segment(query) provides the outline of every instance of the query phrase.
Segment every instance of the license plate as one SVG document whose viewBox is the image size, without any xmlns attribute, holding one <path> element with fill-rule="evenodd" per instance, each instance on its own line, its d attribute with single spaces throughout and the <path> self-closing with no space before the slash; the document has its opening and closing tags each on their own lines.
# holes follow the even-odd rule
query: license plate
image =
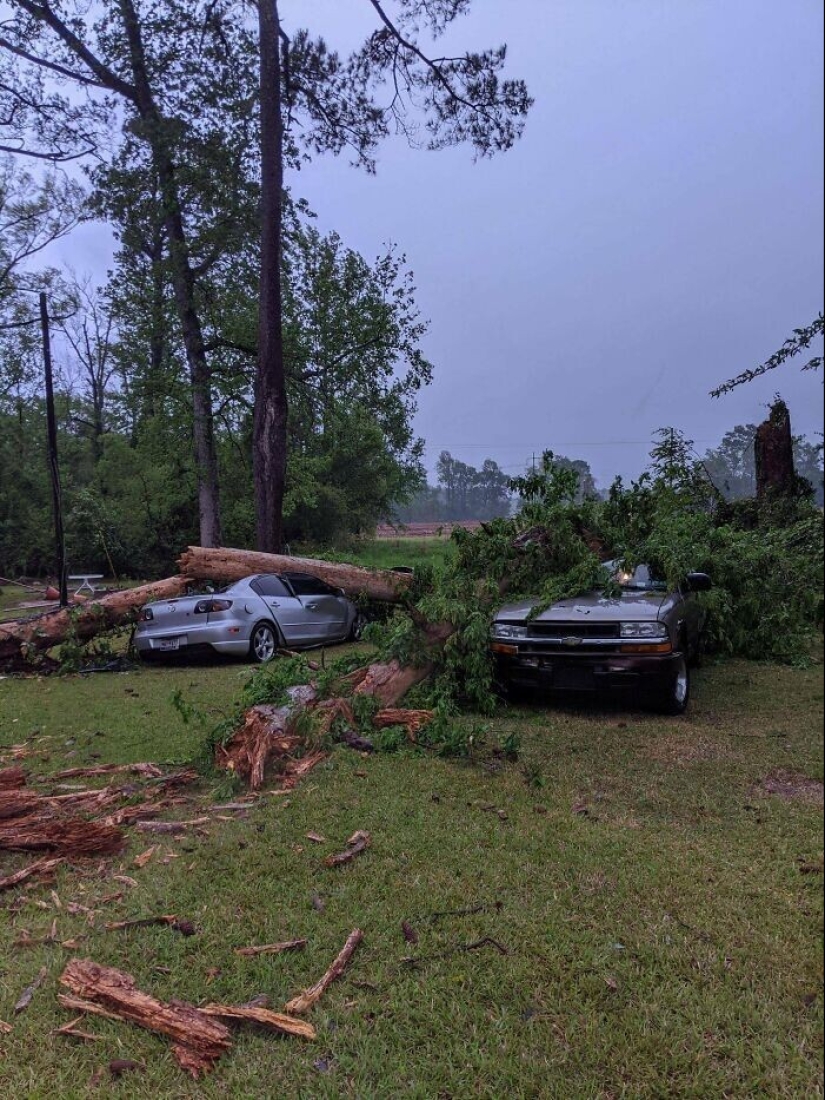
<svg viewBox="0 0 825 1100">
<path fill-rule="evenodd" d="M 178 637 L 172 638 L 160 639 L 159 649 L 163 651 L 171 651 L 178 650 L 180 641 Z"/>
</svg>

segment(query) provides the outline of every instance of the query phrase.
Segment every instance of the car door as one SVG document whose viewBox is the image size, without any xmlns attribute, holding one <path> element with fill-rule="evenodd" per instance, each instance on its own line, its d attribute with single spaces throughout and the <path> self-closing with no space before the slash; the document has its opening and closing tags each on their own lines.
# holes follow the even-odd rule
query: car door
<svg viewBox="0 0 825 1100">
<path fill-rule="evenodd" d="M 320 579 L 309 574 L 289 573 L 284 577 L 303 606 L 317 641 L 329 641 L 340 640 L 346 633 L 347 606 L 346 602 L 337 591 Z"/>
<path fill-rule="evenodd" d="M 251 585 L 263 602 L 269 615 L 276 623 L 287 646 L 296 648 L 316 644 L 321 640 L 318 635 L 316 620 L 309 614 L 301 601 L 282 578 L 275 574 L 264 574 L 255 578 Z"/>
</svg>

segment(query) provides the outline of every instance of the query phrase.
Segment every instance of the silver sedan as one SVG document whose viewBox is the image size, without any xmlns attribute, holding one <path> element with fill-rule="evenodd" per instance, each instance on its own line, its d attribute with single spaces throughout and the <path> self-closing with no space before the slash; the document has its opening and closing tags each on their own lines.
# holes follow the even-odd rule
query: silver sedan
<svg viewBox="0 0 825 1100">
<path fill-rule="evenodd" d="M 207 646 L 220 653 L 248 657 L 259 663 L 271 660 L 278 648 L 300 649 L 358 638 L 363 625 L 363 618 L 355 605 L 342 591 L 309 574 L 301 573 L 257 574 L 238 581 L 219 592 L 207 592 L 147 604 L 141 610 L 135 636 L 137 652 L 144 657 L 174 653 Z"/>
</svg>

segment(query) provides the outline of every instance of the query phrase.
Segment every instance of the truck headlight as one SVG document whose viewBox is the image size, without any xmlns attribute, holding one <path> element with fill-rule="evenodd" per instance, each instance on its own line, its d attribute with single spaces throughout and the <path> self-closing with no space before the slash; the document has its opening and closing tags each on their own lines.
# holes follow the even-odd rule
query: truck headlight
<svg viewBox="0 0 825 1100">
<path fill-rule="evenodd" d="M 491 630 L 491 637 L 501 639 L 522 639 L 527 637 L 528 632 L 526 627 L 507 623 L 493 623 Z"/>
<path fill-rule="evenodd" d="M 668 637 L 668 633 L 666 625 L 660 622 L 648 622 L 627 622 L 621 623 L 620 630 L 620 636 L 623 638 L 646 639 L 664 639 Z"/>
</svg>

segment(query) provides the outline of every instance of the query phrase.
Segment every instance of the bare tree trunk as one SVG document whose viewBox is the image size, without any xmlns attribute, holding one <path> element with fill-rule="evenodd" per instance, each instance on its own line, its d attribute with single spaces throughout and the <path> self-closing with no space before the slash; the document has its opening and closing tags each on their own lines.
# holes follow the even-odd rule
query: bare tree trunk
<svg viewBox="0 0 825 1100">
<path fill-rule="evenodd" d="M 340 588 L 353 598 L 363 597 L 380 602 L 399 603 L 412 581 L 412 575 L 385 570 L 368 569 L 350 564 L 270 554 L 227 548 L 188 547 L 178 560 L 180 572 L 196 581 L 212 581 L 227 584 L 255 573 L 295 571 L 309 572 L 335 587 Z"/>
<path fill-rule="evenodd" d="M 282 325 L 281 242 L 283 207 L 283 123 L 281 113 L 281 63 L 279 43 L 280 27 L 277 0 L 258 0 L 260 44 L 261 162 L 261 264 L 259 302 L 259 327 L 253 434 L 253 464 L 257 549 L 272 553 L 280 552 L 283 539 L 282 517 L 287 457 L 287 402 Z"/>
<path fill-rule="evenodd" d="M 193 438 L 197 474 L 201 544 L 207 546 L 220 545 L 220 521 L 217 460 L 214 438 L 211 381 L 200 320 L 195 304 L 194 279 L 183 221 L 175 167 L 164 133 L 164 125 L 153 96 L 147 70 L 139 20 L 132 0 L 118 0 L 125 28 L 135 89 L 135 103 L 145 128 L 144 135 L 151 148 L 160 186 L 164 225 L 167 235 L 174 292 L 190 374 L 193 398 Z"/>
</svg>

